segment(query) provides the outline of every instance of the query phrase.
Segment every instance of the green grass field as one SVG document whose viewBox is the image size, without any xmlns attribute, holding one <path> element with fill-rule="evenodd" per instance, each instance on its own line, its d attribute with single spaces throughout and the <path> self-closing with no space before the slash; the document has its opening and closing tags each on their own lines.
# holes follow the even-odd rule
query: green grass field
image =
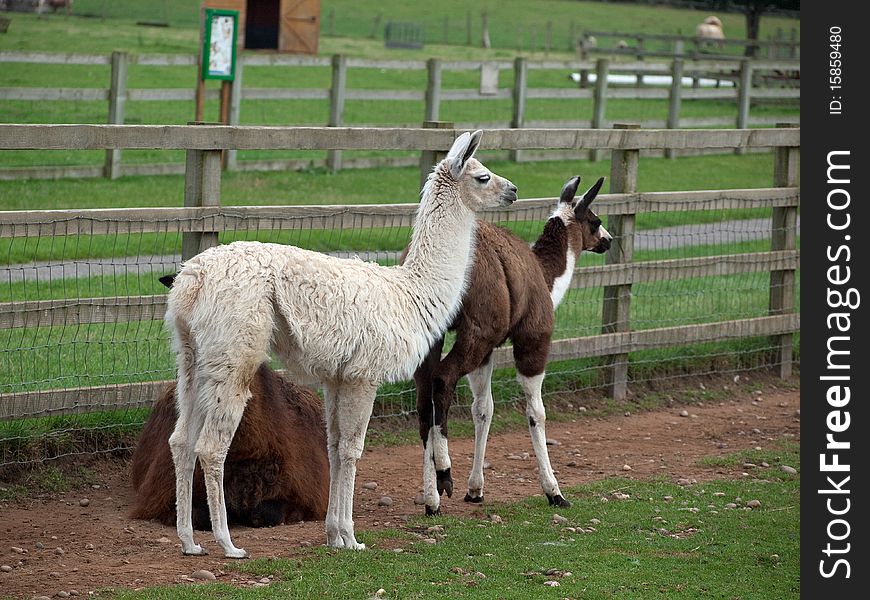
<svg viewBox="0 0 870 600">
<path fill-rule="evenodd" d="M 251 576 L 273 576 L 272 583 L 264 590 L 240 589 L 225 585 L 183 586 L 120 592 L 118 600 L 144 600 L 170 597 L 180 599 L 208 597 L 242 599 L 282 596 L 296 598 L 367 598 L 382 588 L 381 598 L 660 598 L 681 599 L 711 597 L 752 599 L 799 598 L 800 479 L 778 471 L 780 463 L 798 467 L 798 448 L 783 440 L 776 449 L 754 457 L 772 464 L 764 479 L 707 482 L 681 487 L 664 480 L 639 481 L 610 479 L 568 490 L 574 506 L 561 512 L 568 522 L 559 526 L 551 522 L 551 511 L 542 511 L 539 498 L 519 503 L 487 505 L 486 513 L 500 515 L 501 523 L 482 518 L 416 518 L 400 528 L 358 533 L 370 549 L 359 553 L 319 548 L 306 549 L 292 559 L 259 559 L 228 565 Z M 733 466 L 748 456 L 739 453 L 722 461 Z M 750 511 L 744 504 L 757 499 L 761 507 Z M 436 544 L 422 542 L 423 537 L 438 539 Z M 737 508 L 725 507 L 739 499 Z M 629 496 L 616 500 L 615 492 Z"/>
</svg>

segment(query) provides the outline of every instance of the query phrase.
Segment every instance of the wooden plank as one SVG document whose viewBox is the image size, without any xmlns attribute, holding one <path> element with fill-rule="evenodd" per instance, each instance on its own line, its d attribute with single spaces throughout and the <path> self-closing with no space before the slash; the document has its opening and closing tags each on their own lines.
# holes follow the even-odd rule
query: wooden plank
<svg viewBox="0 0 870 600">
<path fill-rule="evenodd" d="M 330 95 L 329 89 L 325 88 L 321 89 L 317 88 L 249 88 L 247 87 L 242 89 L 241 95 L 244 100 L 322 100 L 329 99 Z"/>
<path fill-rule="evenodd" d="M 106 65 L 110 64 L 110 57 L 104 54 L 98 55 L 91 55 L 71 53 L 25 52 L 11 51 L 0 51 L 0 63 L 23 63 L 56 64 L 97 65 Z"/>
<path fill-rule="evenodd" d="M 138 55 L 129 55 L 129 63 L 141 66 L 193 66 L 197 65 L 197 56 L 193 54 L 186 55 L 182 54 L 142 54 Z"/>
<path fill-rule="evenodd" d="M 780 269 L 794 269 L 799 267 L 799 251 L 792 250 L 703 257 L 610 264 L 577 268 L 571 284 L 572 289 L 586 289 L 612 285 L 626 285 L 636 283 L 650 283 L 691 278 L 736 275 L 741 274 L 763 272 Z"/>
<path fill-rule="evenodd" d="M 162 320 L 166 310 L 166 295 L 156 295 L 154 296 L 131 296 L 14 302 L 0 303 L 0 329 L 20 328 L 57 327 L 87 324 L 112 323 L 131 321 L 141 321 Z"/>
<path fill-rule="evenodd" d="M 593 97 L 593 89 L 567 88 L 529 88 L 526 93 L 526 98 L 533 99 L 587 99 Z"/>
<path fill-rule="evenodd" d="M 192 101 L 195 97 L 195 89 L 181 88 L 168 88 L 164 89 L 135 89 L 127 90 L 126 95 L 127 100 L 132 101 Z M 219 90 L 214 89 L 206 90 L 206 98 L 212 100 L 218 97 Z"/>
<path fill-rule="evenodd" d="M 105 89 L 79 88 L 52 88 L 18 87 L 16 88 L 0 88 L 0 100 L 23 100 L 46 101 L 104 101 L 108 99 L 109 91 Z"/>
<path fill-rule="evenodd" d="M 86 387 L 28 392 L 0 394 L 0 420 L 6 420 L 67 414 L 77 414 L 113 410 L 150 407 L 154 401 L 167 385 L 167 381 L 148 382 L 91 387 Z"/>
<path fill-rule="evenodd" d="M 307 149 L 316 150 L 339 149 L 448 150 L 454 140 L 452 131 L 417 128 L 270 127 L 256 126 L 192 125 L 130 125 L 0 124 L 0 149 L 95 149 L 118 148 L 191 149 Z M 800 129 L 651 130 L 623 131 L 604 129 L 574 130 L 540 129 L 487 130 L 482 141 L 482 149 L 611 149 L 714 148 L 800 146 Z"/>
<path fill-rule="evenodd" d="M 441 100 L 451 100 L 456 101 L 471 100 L 492 99 L 503 100 L 512 98 L 512 90 L 508 89 L 499 89 L 495 94 L 484 95 L 480 94 L 479 89 L 441 89 Z"/>
<path fill-rule="evenodd" d="M 457 71 L 478 70 L 480 69 L 481 61 L 450 61 L 446 60 L 442 62 L 442 69 L 449 71 Z M 491 63 L 501 70 L 513 69 L 514 63 L 510 61 L 486 61 Z"/>
<path fill-rule="evenodd" d="M 790 88 L 773 88 L 769 89 L 759 88 L 751 90 L 751 97 L 754 99 L 773 99 L 777 100 L 782 99 L 800 99 L 800 89 Z"/>
<path fill-rule="evenodd" d="M 403 101 L 420 101 L 425 99 L 425 92 L 414 90 L 377 90 L 355 89 L 347 89 L 344 96 L 346 100 L 367 100 L 382 101 L 386 100 Z"/>
<path fill-rule="evenodd" d="M 766 335 L 782 335 L 800 331 L 800 314 L 788 314 L 706 324 L 682 326 L 555 340 L 551 343 L 549 358 L 551 362 L 632 352 L 641 350 Z M 149 407 L 168 381 L 150 382 L 79 388 L 0 394 L 0 420 L 145 407 Z M 497 349 L 494 353 L 497 368 L 513 366 L 512 348 L 507 346 Z"/>
<path fill-rule="evenodd" d="M 348 58 L 347 66 L 351 68 L 364 68 L 390 70 L 422 70 L 426 69 L 426 62 L 417 60 L 384 60 L 370 59 Z"/>
<path fill-rule="evenodd" d="M 269 66 L 310 67 L 329 67 L 332 60 L 328 57 L 321 57 L 285 54 L 252 54 L 244 53 L 239 57 L 245 66 L 254 66 L 258 67 Z"/>
<path fill-rule="evenodd" d="M 97 235 L 123 233 L 222 231 L 244 228 L 271 229 L 291 224 L 296 228 L 303 225 L 305 229 L 334 229 L 349 225 L 348 219 L 376 218 L 378 222 L 366 226 L 388 226 L 391 219 L 403 219 L 415 215 L 418 203 L 396 204 L 253 206 L 137 208 L 12 211 L 0 211 L 0 237 L 79 235 Z M 683 212 L 689 210 L 718 210 L 747 208 L 798 207 L 800 202 L 800 187 L 668 192 L 652 192 L 628 194 L 602 194 L 596 200 L 596 210 L 600 216 L 658 212 Z M 517 220 L 526 211 L 541 211 L 531 218 L 544 219 L 554 206 L 557 198 L 522 199 L 510 207 L 485 211 L 483 217 L 494 222 Z M 403 157 L 416 164 L 416 157 Z"/>
<path fill-rule="evenodd" d="M 738 90 L 735 88 L 698 88 L 696 89 L 687 89 L 683 90 L 683 98 L 688 100 L 707 99 L 724 99 L 731 100 L 738 97 Z M 753 96 L 756 92 L 752 92 Z"/>
</svg>

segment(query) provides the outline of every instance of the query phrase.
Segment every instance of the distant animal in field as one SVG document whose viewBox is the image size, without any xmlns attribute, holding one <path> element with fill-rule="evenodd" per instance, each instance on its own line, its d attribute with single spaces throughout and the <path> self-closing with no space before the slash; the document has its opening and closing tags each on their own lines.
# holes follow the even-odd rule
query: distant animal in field
<svg viewBox="0 0 870 600">
<path fill-rule="evenodd" d="M 725 38 L 721 20 L 717 17 L 713 16 L 708 16 L 703 22 L 696 27 L 696 36 L 698 39 L 699 46 L 703 48 L 708 47 L 722 48 L 723 44 L 722 42 Z"/>
</svg>

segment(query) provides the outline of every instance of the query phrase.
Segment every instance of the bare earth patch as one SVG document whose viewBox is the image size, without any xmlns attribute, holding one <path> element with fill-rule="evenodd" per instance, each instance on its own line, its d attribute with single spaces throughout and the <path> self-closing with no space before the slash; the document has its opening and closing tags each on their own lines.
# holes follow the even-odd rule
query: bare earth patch
<svg viewBox="0 0 870 600">
<path fill-rule="evenodd" d="M 211 554 L 205 557 L 182 557 L 174 528 L 150 522 L 131 520 L 126 516 L 133 499 L 125 461 L 104 461 L 95 466 L 98 483 L 94 487 L 0 506 L 0 566 L 12 567 L 0 573 L 0 597 L 27 598 L 43 595 L 51 597 L 61 591 L 82 594 L 110 587 L 136 588 L 172 584 L 190 585 L 194 571 L 209 570 L 225 583 L 252 583 L 258 580 L 229 569 L 210 532 L 197 532 L 197 539 Z M 785 436 L 800 442 L 800 392 L 767 387 L 760 394 L 737 390 L 730 401 L 679 406 L 622 416 L 595 418 L 578 413 L 576 421 L 547 423 L 547 438 L 559 442 L 548 449 L 562 489 L 613 476 L 642 479 L 660 475 L 675 482 L 742 476 L 740 466 L 733 469 L 706 465 L 698 459 L 759 447 L 770 449 Z M 421 515 L 424 508 L 413 503 L 420 489 L 422 455 L 419 445 L 368 449 L 359 464 L 355 503 L 355 521 L 358 532 L 402 525 L 409 517 Z M 513 501 L 532 496 L 540 497 L 541 511 L 552 512 L 540 490 L 530 438 L 526 430 L 491 436 L 488 447 L 485 493 L 486 503 Z M 325 543 L 323 522 L 309 522 L 266 529 L 235 527 L 234 541 L 256 558 L 293 556 L 303 547 Z M 452 439 L 450 445 L 456 491 L 453 498 L 442 500 L 442 514 L 485 517 L 488 506 L 462 502 L 473 451 L 472 439 Z M 363 482 L 379 482 L 375 490 L 363 489 Z M 378 505 L 384 495 L 394 500 L 389 506 Z"/>
</svg>

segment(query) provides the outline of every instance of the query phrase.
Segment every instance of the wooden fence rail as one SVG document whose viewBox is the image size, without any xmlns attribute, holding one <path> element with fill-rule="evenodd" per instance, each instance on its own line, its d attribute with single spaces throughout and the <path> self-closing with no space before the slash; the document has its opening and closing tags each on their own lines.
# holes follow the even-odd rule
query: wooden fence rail
<svg viewBox="0 0 870 600">
<path fill-rule="evenodd" d="M 682 61 L 682 73 L 697 79 L 705 74 L 742 85 L 709 89 L 686 88 L 682 85 L 631 88 L 607 83 L 610 74 L 632 73 L 641 85 L 646 75 L 673 75 L 675 62 L 619 61 L 605 59 L 569 61 L 519 59 L 515 61 L 413 61 L 356 59 L 342 56 L 326 57 L 304 57 L 288 55 L 244 55 L 238 63 L 229 112 L 231 125 L 239 125 L 243 101 L 282 100 L 320 100 L 330 102 L 328 126 L 345 126 L 344 112 L 347 101 L 402 101 L 424 103 L 422 121 L 438 121 L 443 102 L 481 100 L 512 101 L 512 120 L 498 123 L 464 123 L 468 128 L 521 127 L 607 128 L 610 124 L 606 116 L 607 99 L 670 100 L 667 119 L 645 121 L 641 126 L 674 128 L 736 125 L 739 129 L 783 121 L 781 117 L 753 117 L 750 112 L 752 102 L 794 100 L 800 98 L 800 89 L 766 88 L 753 83 L 754 74 L 771 71 L 800 72 L 800 61 L 786 60 L 743 61 L 738 59 Z M 177 101 L 194 102 L 195 89 L 129 89 L 126 83 L 130 66 L 195 66 L 195 56 L 178 55 L 130 55 L 116 52 L 109 56 L 5 51 L 0 52 L 0 63 L 110 65 L 110 88 L 0 88 L 0 101 L 84 101 L 107 102 L 109 124 L 124 124 L 124 105 L 129 102 Z M 104 167 L 24 167 L 0 169 L 0 179 L 106 176 L 113 179 L 123 174 L 168 174 L 184 172 L 181 164 L 121 164 L 121 150 L 107 152 Z M 329 88 L 258 88 L 242 85 L 244 68 L 266 66 L 330 68 L 333 80 Z M 354 89 L 347 86 L 348 69 L 427 70 L 426 90 L 388 90 Z M 592 100 L 591 118 L 575 120 L 526 120 L 528 100 Z M 591 71 L 599 77 L 593 87 L 531 88 L 526 73 L 533 70 L 560 70 L 583 75 L 580 85 L 586 85 Z M 735 102 L 736 117 L 701 118 L 680 118 L 681 101 L 722 99 Z M 315 160 L 288 159 L 239 161 L 235 147 L 228 150 L 227 167 L 231 170 L 266 170 L 306 168 L 321 163 Z M 342 159 L 340 148 L 329 151 L 324 164 L 334 171 L 343 168 L 364 168 L 382 164 L 392 166 L 413 164 L 414 159 L 402 157 Z M 444 89 L 441 74 L 450 71 L 477 71 L 495 78 L 495 89 Z M 500 71 L 512 71 L 513 89 L 496 87 Z M 536 155 L 512 152 L 512 159 L 536 159 Z M 217 100 L 220 91 L 209 88 L 205 99 Z"/>
<path fill-rule="evenodd" d="M 601 196 L 596 205 L 616 235 L 611 259 L 602 265 L 578 268 L 571 287 L 612 290 L 604 295 L 601 333 L 556 340 L 551 344 L 550 360 L 605 357 L 613 397 L 624 399 L 629 383 L 629 353 L 641 350 L 757 336 L 771 336 L 777 348 L 776 359 L 783 377 L 791 372 L 793 334 L 800 330 L 800 316 L 795 309 L 795 275 L 800 258 L 796 243 L 796 217 L 801 195 L 795 177 L 801 130 L 787 127 L 759 130 L 672 130 L 650 131 L 623 127 L 611 130 L 570 131 L 521 129 L 487 131 L 483 145 L 518 151 L 545 148 L 567 149 L 579 152 L 594 149 L 613 152 L 611 188 L 620 192 Z M 412 224 L 417 204 L 220 207 L 220 151 L 229 148 L 346 150 L 351 149 L 397 149 L 442 152 L 449 148 L 459 131 L 447 129 L 280 128 L 205 126 L 0 125 L 0 149 L 100 149 L 155 148 L 188 150 L 184 207 L 0 212 L 0 239 L 145 233 L 181 233 L 183 257 L 217 243 L 220 231 L 270 230 L 291 224 L 293 230 L 332 230 L 344 228 L 406 228 Z M 771 248 L 760 252 L 638 261 L 631 254 L 635 215 L 651 212 L 719 211 L 746 208 L 772 208 Z M 682 279 L 770 272 L 770 306 L 767 316 L 633 330 L 630 305 L 633 285 Z M 641 149 L 737 148 L 775 147 L 777 157 L 772 188 L 668 192 L 637 192 L 638 155 Z M 161 320 L 165 311 L 165 296 L 132 295 L 51 300 L 18 300 L 0 303 L 0 330 Z M 0 394 L 0 420 L 149 406 L 162 383 L 154 381 L 69 389 L 53 389 Z M 524 200 L 512 208 L 487 211 L 482 217 L 495 222 L 546 219 L 555 198 Z M 496 366 L 511 365 L 509 347 L 495 352 Z"/>
</svg>

